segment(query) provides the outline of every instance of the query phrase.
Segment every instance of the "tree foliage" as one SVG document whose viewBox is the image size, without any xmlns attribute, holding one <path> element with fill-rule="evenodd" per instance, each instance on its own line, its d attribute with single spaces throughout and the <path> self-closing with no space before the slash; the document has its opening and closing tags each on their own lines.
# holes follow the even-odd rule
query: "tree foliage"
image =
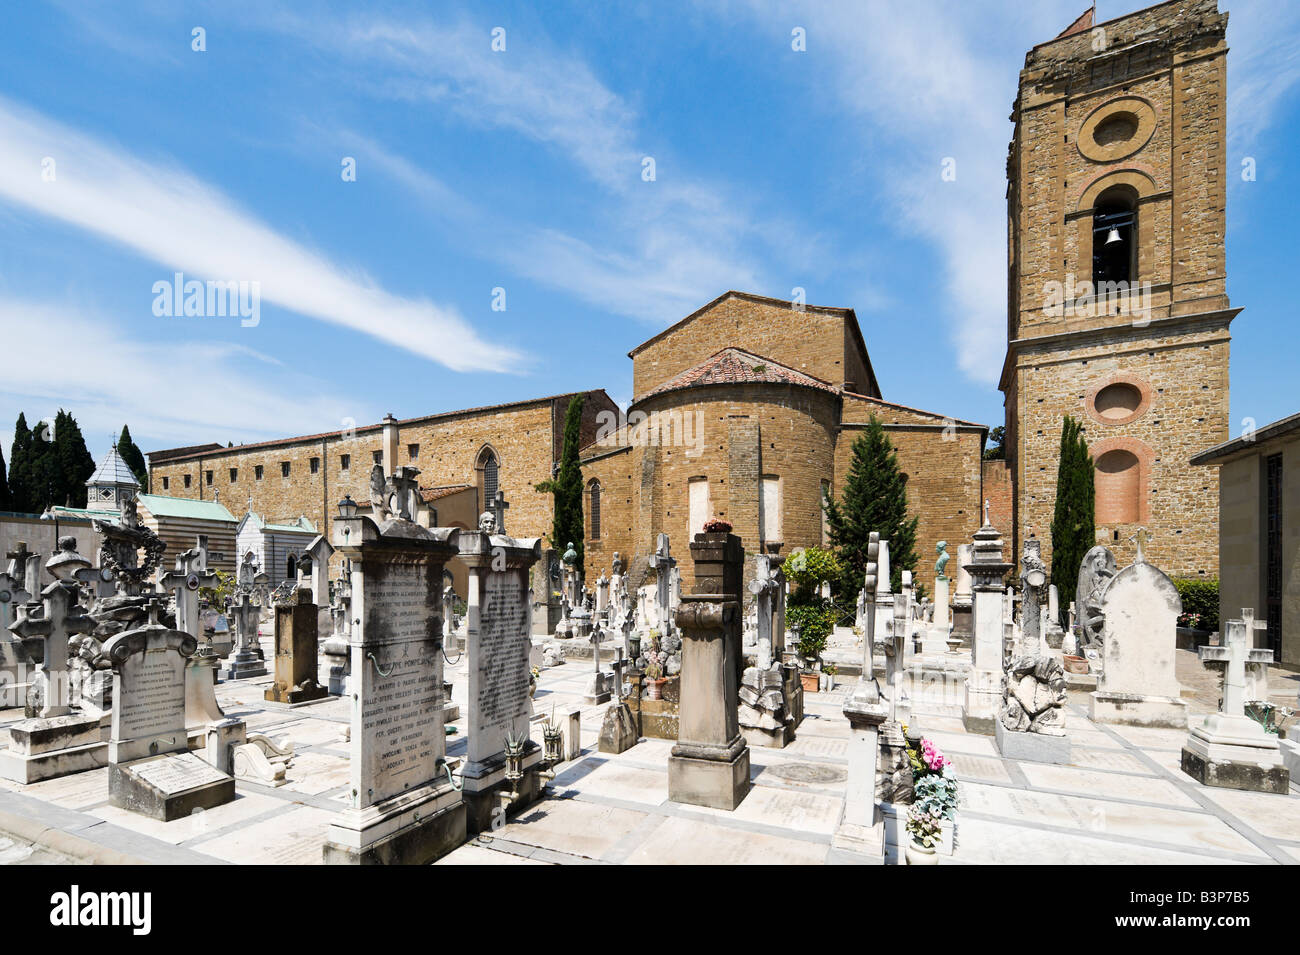
<svg viewBox="0 0 1300 955">
<path fill-rule="evenodd" d="M 891 590 L 897 593 L 901 588 L 901 571 L 915 569 L 917 558 L 915 553 L 917 518 L 908 514 L 906 477 L 899 466 L 896 452 L 879 421 L 872 415 L 867 428 L 853 443 L 851 462 L 840 502 L 827 498 L 825 502 L 830 540 L 841 568 L 838 591 L 841 603 L 852 603 L 863 585 L 869 534 L 874 531 L 889 542 Z"/>
<path fill-rule="evenodd" d="M 128 426 L 124 425 L 116 445 L 119 455 L 131 471 L 140 486 L 140 492 L 148 493 L 148 472 L 144 456 L 138 446 L 133 442 Z"/>
<path fill-rule="evenodd" d="M 1054 516 L 1051 527 L 1051 582 L 1057 589 L 1059 606 L 1064 619 L 1071 601 L 1075 600 L 1078 575 L 1084 556 L 1095 543 L 1095 489 L 1094 466 L 1080 423 L 1067 415 L 1063 423 L 1059 457 Z"/>
<path fill-rule="evenodd" d="M 585 395 L 578 395 L 570 401 L 566 414 L 560 466 L 555 478 L 535 485 L 537 491 L 553 493 L 554 511 L 551 546 L 561 552 L 572 542 L 578 556 L 575 566 L 581 573 L 584 565 L 584 549 L 585 523 L 583 511 L 583 482 L 579 455 L 581 436 L 582 411 Z"/>
<path fill-rule="evenodd" d="M 25 513 L 39 513 L 49 506 L 85 507 L 87 498 L 86 482 L 95 470 L 95 463 L 88 450 L 79 427 L 72 415 L 61 409 L 56 416 L 52 426 L 40 421 L 35 429 L 29 428 L 24 414 L 20 413 L 16 422 L 11 450 L 8 480 L 10 509 Z"/>
</svg>

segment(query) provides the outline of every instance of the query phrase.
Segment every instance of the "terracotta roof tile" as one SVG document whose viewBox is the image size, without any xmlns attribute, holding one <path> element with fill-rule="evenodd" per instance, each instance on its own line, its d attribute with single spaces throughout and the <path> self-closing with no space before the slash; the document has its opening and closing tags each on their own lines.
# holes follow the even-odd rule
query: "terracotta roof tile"
<svg viewBox="0 0 1300 955">
<path fill-rule="evenodd" d="M 794 385 L 837 393 L 837 389 L 824 381 L 776 362 L 734 347 L 728 347 L 719 351 L 700 364 L 678 375 L 641 396 L 638 401 L 655 395 L 696 386 L 733 383 L 770 383 Z"/>
</svg>

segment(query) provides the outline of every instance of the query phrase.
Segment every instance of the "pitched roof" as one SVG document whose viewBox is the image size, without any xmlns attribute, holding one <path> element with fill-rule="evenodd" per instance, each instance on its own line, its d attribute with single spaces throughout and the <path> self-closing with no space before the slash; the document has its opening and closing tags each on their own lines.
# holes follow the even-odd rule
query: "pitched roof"
<svg viewBox="0 0 1300 955">
<path fill-rule="evenodd" d="M 1240 437 L 1213 446 L 1197 454 L 1190 459 L 1191 465 L 1221 464 L 1245 452 L 1259 452 L 1263 444 L 1274 439 L 1287 437 L 1300 432 L 1300 412 L 1266 425 Z"/>
<path fill-rule="evenodd" d="M 1093 26 L 1093 22 L 1095 13 L 1095 3 L 1094 6 L 1085 11 L 1080 16 L 1054 39 L 1060 39 L 1081 32 Z"/>
<path fill-rule="evenodd" d="M 87 481 L 87 486 L 98 485 L 121 485 L 133 488 L 138 488 L 139 484 L 129 467 L 121 457 L 115 444 L 108 453 Z"/>
<path fill-rule="evenodd" d="M 214 501 L 185 499 L 153 494 L 139 494 L 136 499 L 154 518 L 165 517 L 205 520 L 230 523 L 234 524 L 238 522 L 231 512 L 218 502 Z"/>
<path fill-rule="evenodd" d="M 428 503 L 468 490 L 474 490 L 473 485 L 461 484 L 426 488 L 421 488 L 419 493 L 423 502 Z"/>
<path fill-rule="evenodd" d="M 698 365 L 681 373 L 642 396 L 638 401 L 663 393 L 697 386 L 736 383 L 760 383 L 793 385 L 821 390 L 837 394 L 838 390 L 826 382 L 779 363 L 735 347 L 727 347 L 717 352 Z"/>
</svg>

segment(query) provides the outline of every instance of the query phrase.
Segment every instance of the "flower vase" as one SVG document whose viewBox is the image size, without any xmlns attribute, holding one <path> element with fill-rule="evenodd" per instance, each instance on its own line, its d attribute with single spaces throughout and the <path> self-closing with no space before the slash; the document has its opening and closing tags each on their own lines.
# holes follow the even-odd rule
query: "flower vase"
<svg viewBox="0 0 1300 955">
<path fill-rule="evenodd" d="M 927 848 L 913 841 L 909 841 L 905 850 L 906 861 L 908 865 L 938 865 L 938 856 L 934 848 Z"/>
</svg>

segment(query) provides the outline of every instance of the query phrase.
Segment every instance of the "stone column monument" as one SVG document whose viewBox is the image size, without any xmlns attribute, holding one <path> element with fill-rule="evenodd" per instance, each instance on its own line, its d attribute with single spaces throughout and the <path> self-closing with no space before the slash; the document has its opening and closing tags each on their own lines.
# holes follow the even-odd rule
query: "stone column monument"
<svg viewBox="0 0 1300 955">
<path fill-rule="evenodd" d="M 1001 684 L 1003 669 L 1003 579 L 1013 565 L 1002 560 L 1003 538 L 987 521 L 974 536 L 970 562 L 964 567 L 971 580 L 972 665 L 966 680 L 962 713 L 963 723 L 968 732 L 992 736 L 1002 697 Z"/>
<path fill-rule="evenodd" d="M 740 653 L 740 589 L 743 572 L 743 550 L 740 539 L 730 532 L 699 533 L 690 545 L 695 564 L 696 593 L 684 597 L 675 617 L 683 640 L 678 741 L 669 760 L 669 798 L 677 802 L 733 811 L 751 789 L 749 749 L 738 727 L 738 664 Z M 732 593 L 721 590 L 726 583 L 737 588 Z"/>
</svg>

